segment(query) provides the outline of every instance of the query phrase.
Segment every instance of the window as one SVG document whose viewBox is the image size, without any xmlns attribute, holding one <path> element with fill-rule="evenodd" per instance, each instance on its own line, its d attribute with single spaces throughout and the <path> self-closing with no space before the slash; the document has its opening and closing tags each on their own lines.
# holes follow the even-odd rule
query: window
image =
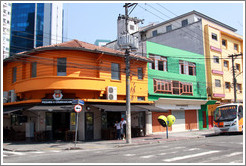
<svg viewBox="0 0 246 166">
<path fill-rule="evenodd" d="M 225 68 L 229 68 L 229 61 L 225 60 L 224 61 L 224 66 Z"/>
<path fill-rule="evenodd" d="M 37 62 L 32 62 L 31 65 L 31 77 L 36 77 L 37 75 L 36 76 L 37 68 Z"/>
<path fill-rule="evenodd" d="M 188 25 L 188 19 L 184 19 L 186 20 L 182 20 L 182 27 L 184 27 Z"/>
<path fill-rule="evenodd" d="M 196 64 L 191 62 L 183 61 L 179 61 L 179 66 L 180 74 L 192 75 L 195 76 L 196 74 Z"/>
<path fill-rule="evenodd" d="M 167 62 L 166 58 L 162 58 L 162 56 L 159 61 L 158 59 L 158 70 L 163 71 L 167 71 Z"/>
<path fill-rule="evenodd" d="M 218 56 L 214 56 L 213 55 L 214 63 L 219 63 L 219 57 Z"/>
<path fill-rule="evenodd" d="M 216 40 L 217 42 L 217 34 L 213 33 L 212 34 L 212 39 Z"/>
<path fill-rule="evenodd" d="M 152 31 L 152 35 L 153 37 L 157 36 L 157 30 L 153 30 L 155 31 Z"/>
<path fill-rule="evenodd" d="M 119 64 L 115 63 L 111 63 L 111 79 L 118 80 L 120 80 L 120 68 Z"/>
<path fill-rule="evenodd" d="M 242 85 L 241 84 L 237 84 L 237 91 L 240 93 L 242 93 Z"/>
<path fill-rule="evenodd" d="M 172 25 L 168 25 L 167 27 L 166 25 L 166 32 L 172 31 Z"/>
<path fill-rule="evenodd" d="M 239 111 L 238 114 L 240 120 L 243 116 L 243 108 L 240 104 L 239 109 Z"/>
<path fill-rule="evenodd" d="M 238 51 L 238 44 L 234 44 L 234 50 Z"/>
<path fill-rule="evenodd" d="M 215 79 L 215 87 L 221 87 L 221 81 L 217 79 Z"/>
<path fill-rule="evenodd" d="M 66 76 L 66 58 L 57 58 L 57 76 Z"/>
<path fill-rule="evenodd" d="M 139 101 L 144 101 L 145 99 L 145 97 L 138 96 L 137 99 Z"/>
<path fill-rule="evenodd" d="M 134 30 L 134 25 L 130 25 L 130 30 Z"/>
<path fill-rule="evenodd" d="M 227 47 L 227 41 L 223 39 L 222 40 L 222 45 L 226 47 Z"/>
<path fill-rule="evenodd" d="M 154 62 L 149 64 L 149 68 L 151 69 L 163 71 L 167 71 L 167 58 L 165 57 L 160 56 L 156 55 L 150 55 L 149 57 L 154 60 Z"/>
<path fill-rule="evenodd" d="M 236 71 L 237 69 L 240 73 L 240 64 L 237 64 L 236 62 Z"/>
<path fill-rule="evenodd" d="M 193 88 L 192 83 L 181 82 L 179 81 L 164 80 L 154 79 L 154 93 L 172 94 L 181 95 L 193 95 Z"/>
<path fill-rule="evenodd" d="M 13 67 L 12 70 L 12 83 L 15 83 L 16 81 L 17 67 Z"/>
<path fill-rule="evenodd" d="M 142 80 L 143 78 L 143 69 L 142 68 L 138 68 L 138 79 Z"/>
<path fill-rule="evenodd" d="M 230 82 L 225 82 L 225 89 L 231 90 L 230 89 L 231 85 L 230 86 Z"/>
</svg>

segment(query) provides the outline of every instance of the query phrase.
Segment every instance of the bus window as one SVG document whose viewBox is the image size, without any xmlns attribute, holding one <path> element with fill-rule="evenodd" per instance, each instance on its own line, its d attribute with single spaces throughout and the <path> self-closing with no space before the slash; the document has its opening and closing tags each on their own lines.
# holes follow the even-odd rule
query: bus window
<svg viewBox="0 0 246 166">
<path fill-rule="evenodd" d="M 243 117 L 243 107 L 241 106 L 239 106 L 239 112 L 238 113 L 239 119 Z"/>
</svg>

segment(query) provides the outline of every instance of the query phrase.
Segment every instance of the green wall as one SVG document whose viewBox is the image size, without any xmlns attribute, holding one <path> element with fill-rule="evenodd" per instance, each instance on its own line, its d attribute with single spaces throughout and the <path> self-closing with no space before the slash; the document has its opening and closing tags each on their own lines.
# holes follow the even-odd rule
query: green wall
<svg viewBox="0 0 246 166">
<path fill-rule="evenodd" d="M 150 69 L 148 64 L 148 82 L 149 100 L 157 100 L 161 97 L 162 98 L 172 98 L 195 99 L 201 99 L 206 100 L 207 98 L 206 86 L 205 65 L 205 60 L 203 55 L 190 52 L 170 47 L 147 41 L 146 43 L 147 57 L 149 57 L 149 54 L 153 54 L 166 57 L 167 61 L 168 71 L 161 71 Z M 168 94 L 154 93 L 154 88 L 153 81 L 154 77 L 156 79 L 170 80 L 174 80 L 184 82 L 192 83 L 193 85 L 193 96 L 189 95 L 176 95 Z M 187 75 L 183 74 L 179 74 L 179 60 L 182 60 L 190 62 L 196 63 L 196 76 Z"/>
</svg>

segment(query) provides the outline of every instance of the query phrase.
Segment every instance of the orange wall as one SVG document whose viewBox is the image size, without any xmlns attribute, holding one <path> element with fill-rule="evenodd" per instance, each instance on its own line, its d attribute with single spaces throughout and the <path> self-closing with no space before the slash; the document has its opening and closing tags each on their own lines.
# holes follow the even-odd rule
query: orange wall
<svg viewBox="0 0 246 166">
<path fill-rule="evenodd" d="M 168 113 L 156 112 L 152 112 L 152 131 L 155 132 L 165 132 L 166 130 L 166 128 L 161 126 L 159 122 L 158 121 L 158 117 L 161 115 L 163 115 L 167 117 L 169 115 L 171 115 L 171 111 L 166 112 Z M 168 131 L 172 131 L 172 127 L 168 127 Z"/>
<path fill-rule="evenodd" d="M 105 95 L 107 86 L 113 86 L 117 87 L 118 99 L 125 99 L 125 73 L 124 75 L 125 67 L 125 63 L 124 58 L 110 55 L 86 52 L 84 51 L 67 51 L 56 50 L 54 51 L 47 51 L 36 54 L 23 60 L 28 62 L 15 61 L 11 62 L 4 62 L 3 71 L 3 91 L 8 91 L 14 89 L 18 96 L 23 97 L 26 99 L 39 99 L 44 97 L 46 93 L 54 93 L 54 90 L 59 89 L 67 93 L 75 93 L 77 98 L 90 99 L 97 99 L 101 96 Z M 137 101 L 137 96 L 144 96 L 147 101 L 148 91 L 147 66 L 147 62 L 131 60 L 131 97 L 132 101 Z M 56 58 L 67 58 L 67 76 L 57 76 L 57 65 Z M 111 63 L 119 63 L 120 65 L 121 73 L 120 80 L 111 80 Z M 31 78 L 31 62 L 37 62 L 37 78 Z M 142 66 L 144 76 L 143 80 L 138 80 L 137 75 L 137 68 Z M 17 66 L 17 78 L 15 83 L 12 83 L 12 68 Z"/>
</svg>

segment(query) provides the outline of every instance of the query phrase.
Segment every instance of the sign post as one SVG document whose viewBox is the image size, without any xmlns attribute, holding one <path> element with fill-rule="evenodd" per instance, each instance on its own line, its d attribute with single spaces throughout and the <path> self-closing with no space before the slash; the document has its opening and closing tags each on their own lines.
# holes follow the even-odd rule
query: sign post
<svg viewBox="0 0 246 166">
<path fill-rule="evenodd" d="M 80 111 L 81 113 L 82 107 L 82 106 L 78 104 L 74 106 L 74 109 L 77 115 L 76 122 L 76 126 L 75 139 L 75 148 L 76 146 L 77 141 L 77 137 L 78 123 L 78 115 Z"/>
</svg>

